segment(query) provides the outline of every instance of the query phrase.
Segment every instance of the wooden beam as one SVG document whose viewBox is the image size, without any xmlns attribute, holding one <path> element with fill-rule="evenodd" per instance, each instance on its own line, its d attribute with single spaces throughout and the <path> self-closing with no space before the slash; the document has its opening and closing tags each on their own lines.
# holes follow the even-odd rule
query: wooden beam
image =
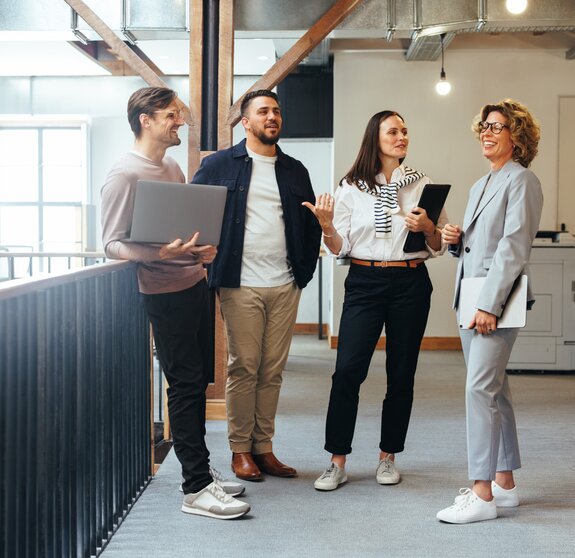
<svg viewBox="0 0 575 558">
<path fill-rule="evenodd" d="M 70 41 L 67 43 L 75 48 L 94 63 L 99 65 L 108 71 L 114 76 L 131 76 L 138 75 L 132 68 L 127 65 L 125 61 L 112 53 L 108 45 L 105 41 L 91 41 L 86 45 L 78 41 Z M 139 47 L 124 42 L 126 46 L 135 52 L 141 60 L 147 64 L 158 76 L 164 76 L 163 72 L 147 56 Z"/>
<path fill-rule="evenodd" d="M 245 93 L 260 89 L 271 89 L 284 79 L 322 40 L 354 10 L 358 7 L 362 0 L 338 0 L 262 77 Z M 240 121 L 240 107 L 243 96 L 229 109 L 228 124 L 234 126 Z"/>
<path fill-rule="evenodd" d="M 132 49 L 131 50 L 96 13 L 81 0 L 63 0 L 74 10 L 75 10 L 90 27 L 99 34 L 101 38 L 105 41 L 114 55 L 120 58 L 137 74 L 141 76 L 148 85 L 153 86 L 170 88 Z M 194 125 L 191 111 L 185 103 L 178 98 L 177 100 L 178 106 L 184 110 L 186 123 L 192 128 Z"/>
<path fill-rule="evenodd" d="M 219 25 L 218 82 L 218 150 L 231 147 L 233 138 L 233 130 L 231 125 L 227 121 L 227 115 L 233 100 L 233 59 L 234 39 L 233 0 L 220 0 Z"/>
<path fill-rule="evenodd" d="M 113 53 L 124 61 L 151 86 L 168 87 L 166 83 L 141 60 L 115 33 L 98 15 L 81 0 L 65 0 L 84 20 L 93 29 L 97 32 L 108 45 Z"/>
<path fill-rule="evenodd" d="M 191 180 L 196 171 L 199 167 L 201 161 L 200 148 L 201 150 L 202 78 L 203 36 L 203 0 L 189 0 L 190 27 L 189 54 L 189 97 L 190 109 L 195 116 L 195 126 L 190 128 L 188 136 L 188 180 Z"/>
</svg>

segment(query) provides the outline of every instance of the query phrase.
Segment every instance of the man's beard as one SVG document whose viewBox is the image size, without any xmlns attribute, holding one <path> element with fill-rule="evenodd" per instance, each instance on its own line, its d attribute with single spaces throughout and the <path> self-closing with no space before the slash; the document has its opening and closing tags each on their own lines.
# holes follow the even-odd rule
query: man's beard
<svg viewBox="0 0 575 558">
<path fill-rule="evenodd" d="M 252 132 L 259 140 L 262 144 L 267 145 L 276 145 L 280 138 L 280 135 L 279 130 L 277 136 L 273 137 L 268 137 L 270 136 L 265 135 L 265 129 L 263 130 L 255 130 L 257 131 L 252 130 Z"/>
</svg>

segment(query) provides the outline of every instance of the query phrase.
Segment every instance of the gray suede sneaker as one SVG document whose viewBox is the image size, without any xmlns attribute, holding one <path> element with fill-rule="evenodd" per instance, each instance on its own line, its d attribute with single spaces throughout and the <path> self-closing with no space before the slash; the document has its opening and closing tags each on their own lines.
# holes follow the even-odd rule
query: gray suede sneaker
<svg viewBox="0 0 575 558">
<path fill-rule="evenodd" d="M 239 496 L 243 494 L 246 488 L 241 483 L 225 479 L 221 473 L 216 469 L 210 466 L 210 473 L 213 479 L 217 480 L 227 494 L 233 497 Z"/>
<path fill-rule="evenodd" d="M 386 485 L 391 485 L 399 483 L 401 478 L 399 472 L 396 467 L 394 462 L 389 456 L 384 459 L 380 461 L 376 473 L 376 479 L 379 484 Z"/>
<path fill-rule="evenodd" d="M 341 468 L 332 462 L 329 467 L 324 472 L 314 483 L 314 487 L 316 490 L 327 491 L 335 490 L 340 485 L 347 482 L 347 476 L 344 468 Z"/>
<path fill-rule="evenodd" d="M 221 486 L 226 494 L 235 497 L 242 495 L 245 491 L 245 487 L 240 483 L 233 481 L 228 480 L 224 478 L 222 474 L 216 469 L 210 466 L 210 474 L 214 480 L 218 481 Z M 180 492 L 183 492 L 182 482 L 179 487 Z"/>
<path fill-rule="evenodd" d="M 218 481 L 214 481 L 203 489 L 196 493 L 191 493 L 184 495 L 181 511 L 185 513 L 200 515 L 220 519 L 232 519 L 240 517 L 251 511 L 249 505 L 226 494 Z"/>
</svg>

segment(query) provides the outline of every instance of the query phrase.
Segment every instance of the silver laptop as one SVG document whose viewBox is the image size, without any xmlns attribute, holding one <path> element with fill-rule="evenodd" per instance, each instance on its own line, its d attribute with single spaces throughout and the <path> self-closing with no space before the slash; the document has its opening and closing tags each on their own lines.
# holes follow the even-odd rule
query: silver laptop
<svg viewBox="0 0 575 558">
<path fill-rule="evenodd" d="M 221 186 L 138 180 L 136 189 L 131 231 L 129 241 L 134 242 L 165 244 L 179 238 L 185 241 L 199 230 L 198 244 L 215 246 L 219 243 L 227 193 L 227 187 Z"/>
<path fill-rule="evenodd" d="M 519 279 L 516 283 L 508 299 L 503 312 L 497 323 L 497 328 L 511 328 L 524 327 L 526 323 L 527 291 L 528 279 L 526 275 L 521 275 Z M 477 277 L 475 278 L 465 278 L 461 280 L 459 299 L 459 327 L 462 329 L 467 329 L 477 310 L 477 299 L 485 281 L 485 277 Z"/>
</svg>

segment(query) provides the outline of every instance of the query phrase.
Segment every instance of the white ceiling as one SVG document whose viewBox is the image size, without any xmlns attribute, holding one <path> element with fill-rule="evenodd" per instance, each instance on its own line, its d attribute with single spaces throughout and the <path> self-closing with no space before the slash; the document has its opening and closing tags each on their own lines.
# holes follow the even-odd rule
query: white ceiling
<svg viewBox="0 0 575 558">
<path fill-rule="evenodd" d="M 103 75 L 111 75 L 108 71 L 99 65 L 94 63 L 86 56 L 65 41 L 12 41 L 0 40 L 0 76 L 57 76 L 61 75 L 74 76 Z"/>
<path fill-rule="evenodd" d="M 262 75 L 276 62 L 276 53 L 273 39 L 235 39 L 234 44 L 234 75 Z M 142 40 L 137 43 L 139 48 L 167 75 L 185 75 L 189 73 L 189 44 L 187 40 Z"/>
</svg>

